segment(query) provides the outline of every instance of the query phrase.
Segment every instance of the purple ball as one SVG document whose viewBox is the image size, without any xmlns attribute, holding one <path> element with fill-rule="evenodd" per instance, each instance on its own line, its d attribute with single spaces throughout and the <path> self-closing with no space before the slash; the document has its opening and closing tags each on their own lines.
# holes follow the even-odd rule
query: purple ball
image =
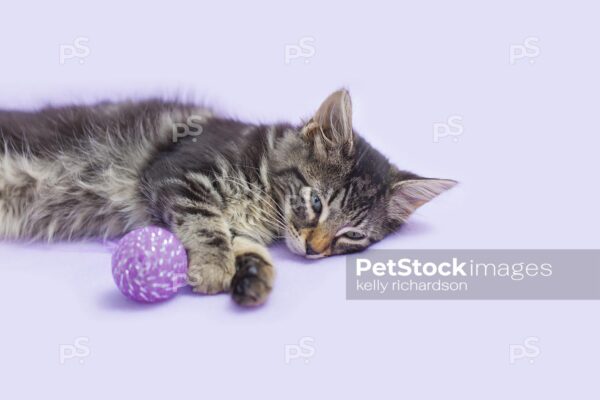
<svg viewBox="0 0 600 400">
<path fill-rule="evenodd" d="M 165 300 L 175 295 L 178 289 L 186 285 L 187 259 L 186 251 L 181 243 L 170 231 L 157 227 L 152 226 L 134 230 L 123 237 L 119 242 L 117 248 L 112 257 L 112 271 L 115 282 L 123 294 L 129 298 L 137 301 L 150 303 Z"/>
</svg>

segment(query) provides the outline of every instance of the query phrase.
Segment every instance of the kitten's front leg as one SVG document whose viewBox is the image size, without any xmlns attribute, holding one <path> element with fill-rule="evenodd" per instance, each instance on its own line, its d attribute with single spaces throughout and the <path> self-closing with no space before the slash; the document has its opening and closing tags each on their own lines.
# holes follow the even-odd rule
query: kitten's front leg
<svg viewBox="0 0 600 400">
<path fill-rule="evenodd" d="M 201 216 L 196 214 L 186 215 L 184 222 L 175 226 L 175 232 L 186 248 L 188 253 L 188 282 L 196 292 L 208 294 L 212 294 L 229 291 L 231 282 L 235 272 L 235 260 L 229 227 L 220 215 Z"/>
<path fill-rule="evenodd" d="M 187 251 L 188 259 L 188 282 L 196 292 L 211 294 L 229 291 L 231 282 L 236 270 L 230 227 L 223 214 L 226 204 L 223 195 L 209 176 L 196 172 L 190 172 L 186 175 L 172 176 L 165 174 L 173 169 L 171 164 L 159 160 L 146 169 L 142 178 L 142 191 L 146 198 L 150 212 L 161 222 L 167 225 L 183 244 Z"/>
<path fill-rule="evenodd" d="M 271 259 L 267 250 L 263 245 L 243 235 L 232 236 L 229 224 L 223 215 L 224 202 L 220 194 L 202 176 L 194 175 L 183 180 L 173 179 L 156 182 L 151 182 L 154 189 L 149 195 L 151 205 L 155 214 L 161 215 L 186 248 L 188 255 L 188 282 L 196 292 L 212 294 L 231 290 L 233 298 L 238 304 L 250 306 L 264 303 L 270 293 L 274 277 L 274 272 Z"/>
<path fill-rule="evenodd" d="M 267 300 L 268 296 L 271 291 L 275 275 L 272 261 L 270 256 L 266 247 L 259 243 L 245 236 L 235 236 L 233 239 L 233 248 L 235 256 L 235 261 L 236 271 L 231 283 L 232 298 L 238 304 L 245 306 L 254 306 L 262 304 Z"/>
</svg>

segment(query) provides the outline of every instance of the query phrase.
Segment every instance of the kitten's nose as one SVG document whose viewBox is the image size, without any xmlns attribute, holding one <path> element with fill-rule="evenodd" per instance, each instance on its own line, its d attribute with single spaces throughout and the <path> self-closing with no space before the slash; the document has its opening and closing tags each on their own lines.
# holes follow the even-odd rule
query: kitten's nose
<svg viewBox="0 0 600 400">
<path fill-rule="evenodd" d="M 311 247 L 310 243 L 307 242 L 306 245 L 306 255 L 317 255 L 318 253 Z"/>
</svg>

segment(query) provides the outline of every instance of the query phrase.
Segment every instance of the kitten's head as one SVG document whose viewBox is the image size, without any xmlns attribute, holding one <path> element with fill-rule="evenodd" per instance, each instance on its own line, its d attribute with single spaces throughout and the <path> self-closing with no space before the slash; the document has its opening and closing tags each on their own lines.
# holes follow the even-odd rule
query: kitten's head
<svg viewBox="0 0 600 400">
<path fill-rule="evenodd" d="M 276 173 L 283 177 L 285 230 L 285 242 L 293 252 L 313 258 L 359 251 L 380 240 L 400 227 L 416 209 L 456 184 L 454 180 L 422 178 L 412 173 L 399 170 L 352 129 L 352 108 L 349 93 L 343 89 L 329 96 L 310 120 L 299 129 L 299 134 L 288 136 L 281 144 L 281 150 L 276 158 Z"/>
</svg>

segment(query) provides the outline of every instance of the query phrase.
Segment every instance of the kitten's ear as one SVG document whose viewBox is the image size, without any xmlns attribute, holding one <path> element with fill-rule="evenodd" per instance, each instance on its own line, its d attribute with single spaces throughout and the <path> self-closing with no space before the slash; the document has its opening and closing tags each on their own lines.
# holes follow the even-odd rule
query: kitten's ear
<svg viewBox="0 0 600 400">
<path fill-rule="evenodd" d="M 341 89 L 331 94 L 321 105 L 315 114 L 307 124 L 302 128 L 302 134 L 305 139 L 314 143 L 316 151 L 326 156 L 332 150 L 337 151 L 342 150 L 344 154 L 349 155 L 353 152 L 355 139 L 352 124 L 352 108 L 350 95 L 347 90 Z"/>
<path fill-rule="evenodd" d="M 403 180 L 396 183 L 392 186 L 392 192 L 388 204 L 388 215 L 394 219 L 403 222 L 419 207 L 428 202 L 443 192 L 455 186 L 458 182 L 453 180 L 441 179 L 418 178 L 414 179 Z"/>
</svg>

